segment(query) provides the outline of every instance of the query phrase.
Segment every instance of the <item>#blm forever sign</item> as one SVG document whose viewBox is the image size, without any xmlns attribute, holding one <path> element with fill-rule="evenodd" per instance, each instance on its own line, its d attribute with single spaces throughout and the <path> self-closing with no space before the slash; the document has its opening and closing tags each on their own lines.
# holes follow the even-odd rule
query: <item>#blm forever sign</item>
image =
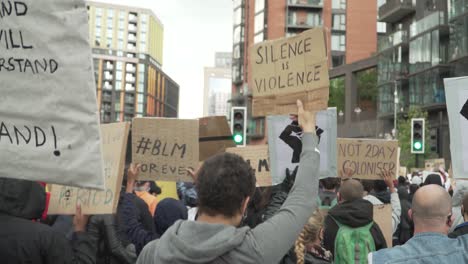
<svg viewBox="0 0 468 264">
<path fill-rule="evenodd" d="M 88 20 L 84 0 L 28 0 L 26 1 L 0 1 L 0 85 L 1 89 L 0 102 L 0 159 L 2 163 L 0 167 L 0 177 L 24 179 L 73 186 L 104 189 L 103 169 L 94 76 L 92 65 L 91 51 L 88 41 Z"/>
</svg>

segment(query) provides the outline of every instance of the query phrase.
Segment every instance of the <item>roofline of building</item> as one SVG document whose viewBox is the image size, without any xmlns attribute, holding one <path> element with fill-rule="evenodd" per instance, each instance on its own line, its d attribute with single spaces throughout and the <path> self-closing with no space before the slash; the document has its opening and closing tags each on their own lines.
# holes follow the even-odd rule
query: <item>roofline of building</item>
<svg viewBox="0 0 468 264">
<path fill-rule="evenodd" d="M 157 22 L 164 28 L 164 24 L 162 22 L 156 14 L 152 9 L 125 5 L 118 4 L 114 4 L 96 1 L 90 0 L 85 0 L 86 4 L 89 4 L 93 6 L 100 7 L 122 9 L 129 11 L 143 12 L 148 14 L 154 17 Z"/>
</svg>

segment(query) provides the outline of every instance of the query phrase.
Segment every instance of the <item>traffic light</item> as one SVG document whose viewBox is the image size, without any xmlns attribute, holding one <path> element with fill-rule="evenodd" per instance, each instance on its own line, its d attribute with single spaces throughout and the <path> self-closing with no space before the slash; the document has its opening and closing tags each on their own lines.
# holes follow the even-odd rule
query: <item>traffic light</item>
<svg viewBox="0 0 468 264">
<path fill-rule="evenodd" d="M 247 114 L 247 108 L 245 107 L 232 107 L 231 112 L 231 128 L 233 136 L 233 139 L 236 145 L 241 146 L 245 146 L 246 144 L 246 136 Z"/>
<path fill-rule="evenodd" d="M 411 121 L 411 153 L 414 154 L 424 154 L 425 150 L 425 120 L 422 118 L 413 118 Z"/>
</svg>

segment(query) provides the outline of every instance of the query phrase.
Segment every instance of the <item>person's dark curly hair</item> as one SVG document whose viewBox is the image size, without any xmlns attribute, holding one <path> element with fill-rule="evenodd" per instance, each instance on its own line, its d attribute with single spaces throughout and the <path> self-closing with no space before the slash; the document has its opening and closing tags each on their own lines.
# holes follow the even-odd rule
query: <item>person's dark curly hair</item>
<svg viewBox="0 0 468 264">
<path fill-rule="evenodd" d="M 214 216 L 220 214 L 226 217 L 233 217 L 241 211 L 242 202 L 248 197 L 250 197 L 254 194 L 256 185 L 256 180 L 254 172 L 249 164 L 244 159 L 237 155 L 229 153 L 222 153 L 212 157 L 205 161 L 198 173 L 196 187 L 199 201 L 198 208 L 199 214 L 206 214 L 210 216 Z"/>
</svg>

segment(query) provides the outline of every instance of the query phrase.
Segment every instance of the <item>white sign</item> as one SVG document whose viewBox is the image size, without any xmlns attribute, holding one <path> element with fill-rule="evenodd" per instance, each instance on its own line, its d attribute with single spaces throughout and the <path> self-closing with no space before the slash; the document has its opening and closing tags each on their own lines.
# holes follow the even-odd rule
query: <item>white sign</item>
<svg viewBox="0 0 468 264">
<path fill-rule="evenodd" d="M 450 128 L 450 145 L 452 161 L 453 178 L 468 178 L 468 139 L 467 135 L 468 127 L 468 77 L 456 78 L 444 79 L 445 87 L 447 108 Z"/>
<path fill-rule="evenodd" d="M 272 184 L 275 185 L 282 183 L 286 175 L 286 169 L 292 170 L 299 165 L 300 156 L 302 149 L 302 131 L 298 125 L 291 120 L 289 116 L 267 116 L 268 134 L 268 142 L 269 146 L 272 180 Z M 337 139 L 337 119 L 336 108 L 330 108 L 325 111 L 321 111 L 317 113 L 317 134 L 320 134 L 320 141 L 318 147 L 320 154 L 320 178 L 337 177 L 336 143 Z"/>
<path fill-rule="evenodd" d="M 104 189 L 104 182 L 99 124 L 94 75 L 92 64 L 91 51 L 88 41 L 88 17 L 84 0 L 65 1 L 61 0 L 29 0 L 27 1 L 1 1 L 0 18 L 0 85 L 1 89 L 0 102 L 0 177 L 24 179 L 73 186 Z"/>
</svg>

